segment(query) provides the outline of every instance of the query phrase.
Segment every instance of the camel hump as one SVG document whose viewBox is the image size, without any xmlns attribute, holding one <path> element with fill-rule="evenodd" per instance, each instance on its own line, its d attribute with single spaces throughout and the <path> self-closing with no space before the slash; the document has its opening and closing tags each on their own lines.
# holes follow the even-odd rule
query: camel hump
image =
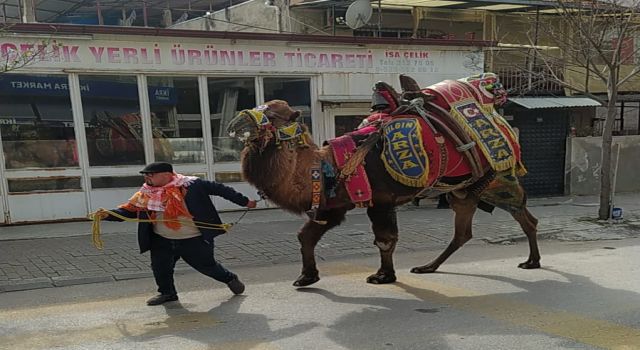
<svg viewBox="0 0 640 350">
<path fill-rule="evenodd" d="M 282 100 L 272 100 L 265 103 L 266 108 L 264 112 L 268 117 L 274 117 L 283 120 L 289 121 L 293 121 L 300 116 L 301 111 L 292 109 L 286 101 Z"/>
</svg>

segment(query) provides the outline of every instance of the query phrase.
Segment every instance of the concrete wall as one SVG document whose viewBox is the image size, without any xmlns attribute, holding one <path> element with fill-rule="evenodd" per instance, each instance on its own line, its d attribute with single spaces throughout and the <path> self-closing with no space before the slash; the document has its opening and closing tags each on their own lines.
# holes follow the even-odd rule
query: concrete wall
<svg viewBox="0 0 640 350">
<path fill-rule="evenodd" d="M 327 23 L 329 9 L 299 8 L 288 8 L 286 0 L 274 0 L 273 4 L 279 8 L 277 11 L 274 6 L 266 6 L 264 0 L 250 0 L 204 16 L 172 25 L 171 29 L 259 32 L 273 33 L 278 31 L 314 35 L 334 35 L 332 23 Z M 429 34 L 445 33 L 452 34 L 457 39 L 464 39 L 467 32 L 474 32 L 477 39 L 483 39 L 483 18 L 481 12 L 475 11 L 446 11 L 434 9 L 420 14 L 420 29 L 428 29 Z M 396 30 L 405 30 L 410 33 L 414 25 L 414 17 L 410 10 L 393 12 L 383 12 L 382 23 L 383 30 L 389 28 Z M 352 36 L 354 30 L 343 24 L 335 26 L 335 35 L 342 36 Z M 361 29 L 377 29 L 378 17 L 374 3 L 374 12 L 367 25 Z M 336 11 L 336 16 L 344 15 L 343 11 Z"/>
<path fill-rule="evenodd" d="M 285 29 L 283 26 L 282 15 L 278 16 L 276 8 L 266 6 L 264 1 L 257 0 L 249 1 L 197 18 L 176 24 L 169 28 L 174 29 L 203 30 L 245 32 L 259 32 L 276 33 Z"/>
<path fill-rule="evenodd" d="M 599 190 L 601 155 L 601 143 L 602 139 L 599 137 L 576 137 L 569 140 L 571 152 L 570 153 L 571 160 L 567 173 L 570 189 L 570 193 L 574 195 L 589 195 L 598 194 Z M 632 136 L 626 136 L 614 137 L 613 156 L 612 165 L 615 166 L 617 145 L 621 145 L 616 187 L 616 192 L 625 192 L 640 191 L 640 182 L 637 175 L 640 174 L 640 135 L 634 135 Z"/>
</svg>

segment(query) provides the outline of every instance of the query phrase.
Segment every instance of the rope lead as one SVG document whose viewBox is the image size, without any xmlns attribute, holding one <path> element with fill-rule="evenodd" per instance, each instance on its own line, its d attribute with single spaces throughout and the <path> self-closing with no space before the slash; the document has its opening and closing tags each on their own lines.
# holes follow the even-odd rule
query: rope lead
<svg viewBox="0 0 640 350">
<path fill-rule="evenodd" d="M 157 223 L 162 222 L 178 222 L 183 225 L 199 228 L 218 229 L 222 229 L 226 232 L 240 220 L 238 220 L 234 223 L 229 223 L 217 224 L 195 221 L 193 221 L 193 224 L 184 222 L 179 220 L 155 220 L 149 219 L 129 218 L 109 210 L 102 210 L 112 216 L 122 220 L 122 221 L 133 222 Z M 95 212 L 89 214 L 88 217 L 92 221 L 92 243 L 98 250 L 102 250 L 104 246 L 101 236 L 101 218 Z M 240 219 L 247 213 L 245 212 Z"/>
</svg>

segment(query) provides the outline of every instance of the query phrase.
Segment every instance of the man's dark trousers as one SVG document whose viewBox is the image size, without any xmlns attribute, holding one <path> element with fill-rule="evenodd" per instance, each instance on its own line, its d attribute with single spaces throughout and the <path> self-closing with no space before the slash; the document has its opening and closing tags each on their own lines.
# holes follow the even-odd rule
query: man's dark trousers
<svg viewBox="0 0 640 350">
<path fill-rule="evenodd" d="M 156 234 L 152 234 L 151 241 L 151 261 L 152 269 L 159 293 L 167 295 L 177 294 L 174 283 L 174 268 L 177 261 L 181 258 L 188 264 L 198 271 L 220 282 L 227 283 L 237 277 L 214 259 L 213 251 L 213 245 L 206 243 L 200 236 L 187 239 L 168 239 Z"/>
</svg>

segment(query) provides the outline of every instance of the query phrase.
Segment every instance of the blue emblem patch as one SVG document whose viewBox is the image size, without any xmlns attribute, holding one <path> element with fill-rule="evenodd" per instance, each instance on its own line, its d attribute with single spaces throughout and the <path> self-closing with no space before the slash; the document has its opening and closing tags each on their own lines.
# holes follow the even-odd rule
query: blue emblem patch
<svg viewBox="0 0 640 350">
<path fill-rule="evenodd" d="M 399 118 L 391 121 L 383 126 L 384 148 L 381 157 L 389 174 L 397 181 L 405 185 L 413 187 L 426 187 L 428 179 L 429 160 L 422 141 L 421 127 L 417 118 Z"/>
</svg>

